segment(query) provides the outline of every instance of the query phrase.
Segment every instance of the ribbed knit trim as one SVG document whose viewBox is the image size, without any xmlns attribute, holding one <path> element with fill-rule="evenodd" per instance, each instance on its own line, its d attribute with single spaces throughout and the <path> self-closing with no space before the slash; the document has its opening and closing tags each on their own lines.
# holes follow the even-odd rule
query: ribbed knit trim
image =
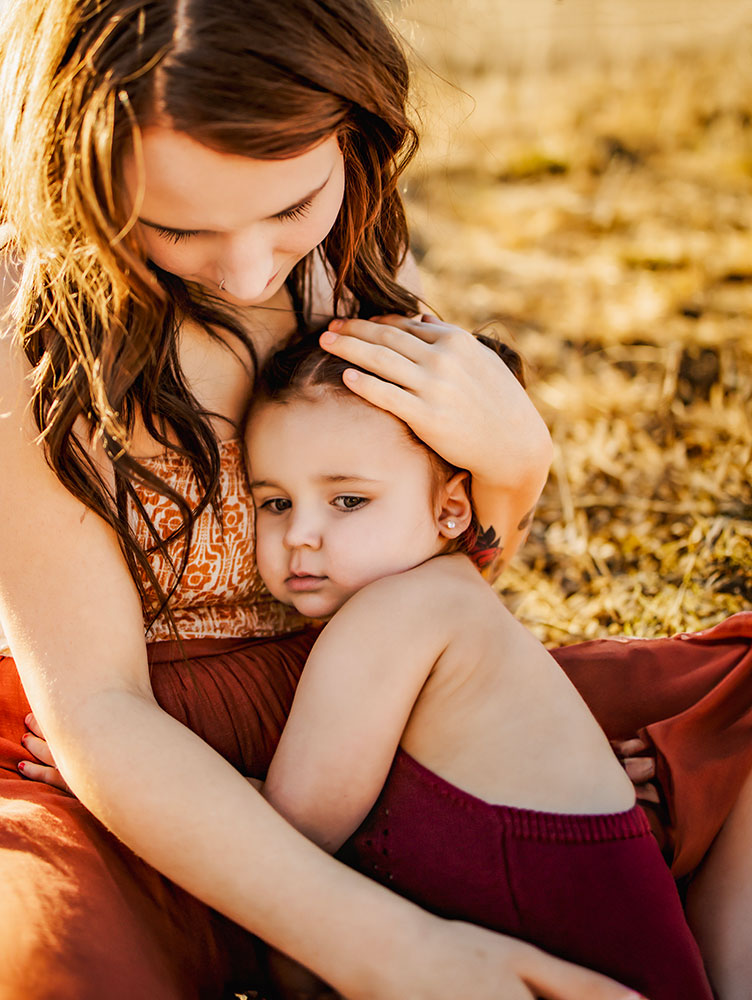
<svg viewBox="0 0 752 1000">
<path fill-rule="evenodd" d="M 395 763 L 406 766 L 414 772 L 422 785 L 442 797 L 451 799 L 459 806 L 469 811 L 490 811 L 509 834 L 523 839 L 560 843 L 592 843 L 624 840 L 651 835 L 649 823 L 642 809 L 636 804 L 627 811 L 602 814 L 564 814 L 489 803 L 457 787 L 432 771 L 400 748 Z"/>
</svg>

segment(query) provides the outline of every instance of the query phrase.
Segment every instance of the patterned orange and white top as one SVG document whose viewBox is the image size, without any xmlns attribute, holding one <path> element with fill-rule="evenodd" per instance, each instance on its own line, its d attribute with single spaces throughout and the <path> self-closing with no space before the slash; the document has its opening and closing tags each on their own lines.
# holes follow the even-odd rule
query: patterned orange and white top
<svg viewBox="0 0 752 1000">
<path fill-rule="evenodd" d="M 292 609 L 278 602 L 269 594 L 258 574 L 255 559 L 255 513 L 244 464 L 242 441 L 233 439 L 220 444 L 220 485 L 223 502 L 223 527 L 219 524 L 210 507 L 204 510 L 195 523 L 188 567 L 169 603 L 181 638 L 236 638 L 274 636 L 297 630 L 307 621 Z M 195 506 L 198 502 L 200 491 L 189 463 L 179 455 L 169 454 L 142 462 Z M 139 496 L 161 537 L 166 538 L 182 523 L 178 509 L 166 498 L 142 486 L 138 488 Z M 161 587 L 167 592 L 173 580 L 173 571 L 163 554 L 151 555 L 151 563 Z M 163 614 L 145 633 L 148 641 L 174 638 Z M 148 552 L 151 541 L 143 519 L 132 509 L 131 518 L 140 545 Z M 0 655 L 10 655 L 11 651 L 0 627 Z M 178 563 L 181 550 L 178 542 L 170 551 Z M 152 616 L 147 605 L 144 609 L 145 626 Z"/>
<path fill-rule="evenodd" d="M 255 514 L 244 463 L 242 442 L 238 438 L 220 443 L 220 485 L 223 517 L 221 525 L 209 506 L 195 521 L 188 566 L 169 604 L 181 638 L 218 638 L 282 635 L 299 628 L 306 622 L 297 612 L 275 600 L 266 589 L 257 571 L 255 559 Z M 169 453 L 142 462 L 195 507 L 202 493 L 189 463 L 180 455 Z M 137 492 L 161 538 L 166 538 L 182 525 L 180 513 L 172 501 L 141 485 Z M 167 593 L 174 581 L 174 572 L 165 556 L 157 552 L 149 558 L 160 586 Z M 148 629 L 146 636 L 149 641 L 173 638 L 164 613 Z M 133 508 L 131 520 L 139 544 L 148 552 L 151 540 L 143 520 Z M 183 540 L 167 547 L 179 567 Z M 159 606 L 155 603 L 145 605 L 145 621 L 151 620 L 150 608 Z"/>
</svg>

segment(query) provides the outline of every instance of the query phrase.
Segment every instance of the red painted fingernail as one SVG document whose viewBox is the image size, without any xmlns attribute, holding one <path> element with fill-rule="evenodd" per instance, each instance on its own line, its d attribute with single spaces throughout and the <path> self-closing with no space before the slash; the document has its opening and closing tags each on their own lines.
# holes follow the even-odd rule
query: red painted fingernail
<svg viewBox="0 0 752 1000">
<path fill-rule="evenodd" d="M 22 772 L 24 771 L 26 766 L 26 762 L 22 761 L 17 764 L 18 770 Z"/>
<path fill-rule="evenodd" d="M 28 735 L 29 734 L 25 733 L 20 737 L 20 741 L 25 747 Z"/>
<path fill-rule="evenodd" d="M 344 325 L 345 320 L 341 319 L 333 319 L 329 324 L 329 328 L 336 331 L 340 330 Z"/>
</svg>

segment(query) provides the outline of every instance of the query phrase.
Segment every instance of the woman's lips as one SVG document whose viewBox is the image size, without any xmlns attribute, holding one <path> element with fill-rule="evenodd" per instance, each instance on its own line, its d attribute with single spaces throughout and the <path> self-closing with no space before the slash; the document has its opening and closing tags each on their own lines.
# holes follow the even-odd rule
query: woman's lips
<svg viewBox="0 0 752 1000">
<path fill-rule="evenodd" d="M 314 575 L 293 575 L 287 578 L 285 582 L 288 589 L 293 592 L 303 592 L 316 590 L 323 584 L 327 577 L 323 576 L 315 576 Z"/>
</svg>

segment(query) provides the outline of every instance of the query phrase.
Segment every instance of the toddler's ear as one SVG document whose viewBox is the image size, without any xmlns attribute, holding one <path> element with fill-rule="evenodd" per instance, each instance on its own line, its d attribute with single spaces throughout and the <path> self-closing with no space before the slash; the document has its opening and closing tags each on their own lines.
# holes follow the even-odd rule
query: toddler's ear
<svg viewBox="0 0 752 1000">
<path fill-rule="evenodd" d="M 437 505 L 437 524 L 440 535 L 448 539 L 454 539 L 460 536 L 469 526 L 473 517 L 473 511 L 470 493 L 470 474 L 466 471 L 461 471 L 456 473 L 443 484 L 440 490 Z"/>
</svg>

